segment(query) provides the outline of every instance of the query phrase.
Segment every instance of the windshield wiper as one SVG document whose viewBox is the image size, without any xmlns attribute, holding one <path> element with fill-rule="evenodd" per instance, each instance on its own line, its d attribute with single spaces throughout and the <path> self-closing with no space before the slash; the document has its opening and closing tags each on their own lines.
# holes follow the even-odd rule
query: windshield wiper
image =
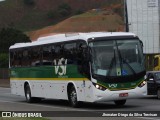
<svg viewBox="0 0 160 120">
<path fill-rule="evenodd" d="M 124 59 L 122 59 L 122 62 L 126 63 L 127 65 L 131 70 L 135 75 L 136 73 L 135 71 L 130 64 Z"/>
<path fill-rule="evenodd" d="M 123 72 L 123 60 L 125 64 L 126 63 L 129 68 L 130 68 L 134 75 L 135 74 L 136 74 L 135 70 L 131 67 L 129 63 L 124 59 L 122 57 L 120 50 L 119 50 L 117 42 L 116 41 L 117 50 L 119 55 L 120 63 L 121 71 L 123 74 L 122 70 Z"/>
</svg>

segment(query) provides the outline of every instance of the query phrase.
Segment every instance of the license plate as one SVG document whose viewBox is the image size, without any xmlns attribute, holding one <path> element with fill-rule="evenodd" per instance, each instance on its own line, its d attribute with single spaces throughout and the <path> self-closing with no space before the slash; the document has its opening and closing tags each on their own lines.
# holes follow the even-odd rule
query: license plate
<svg viewBox="0 0 160 120">
<path fill-rule="evenodd" d="M 120 92 L 119 97 L 127 97 L 128 95 L 128 93 L 121 93 Z"/>
</svg>

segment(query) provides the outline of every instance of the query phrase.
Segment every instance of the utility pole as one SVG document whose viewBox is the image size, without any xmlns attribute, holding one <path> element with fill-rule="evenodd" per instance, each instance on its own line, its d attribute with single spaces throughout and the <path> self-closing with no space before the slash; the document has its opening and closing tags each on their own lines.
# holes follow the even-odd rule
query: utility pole
<svg viewBox="0 0 160 120">
<path fill-rule="evenodd" d="M 127 0 L 124 0 L 124 17 L 125 29 L 126 32 L 129 32 L 129 28 L 128 19 L 128 15 L 127 4 Z"/>
</svg>

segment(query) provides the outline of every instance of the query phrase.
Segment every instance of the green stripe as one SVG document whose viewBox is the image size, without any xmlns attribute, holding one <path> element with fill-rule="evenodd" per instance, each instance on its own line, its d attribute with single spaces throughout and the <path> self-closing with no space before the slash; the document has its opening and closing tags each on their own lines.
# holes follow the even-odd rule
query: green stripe
<svg viewBox="0 0 160 120">
<path fill-rule="evenodd" d="M 106 83 L 101 81 L 97 81 L 97 85 L 98 84 L 112 91 L 119 90 L 127 90 L 136 88 L 144 79 L 143 76 L 141 79 L 133 81 L 133 82 L 119 83 L 112 83 L 110 84 L 114 84 L 118 85 L 114 88 L 109 86 L 109 83 Z"/>
<path fill-rule="evenodd" d="M 31 78 L 37 79 L 39 78 L 44 79 L 42 78 L 47 79 L 45 78 L 49 79 L 51 78 L 51 79 L 55 78 L 53 79 L 57 78 L 55 79 L 59 78 L 58 79 L 64 78 L 62 79 L 77 78 L 86 78 L 86 77 L 79 73 L 78 69 L 76 65 L 67 65 L 66 72 L 66 74 L 61 76 L 57 74 L 55 74 L 55 67 L 53 66 L 48 66 L 34 67 L 18 68 L 11 68 L 10 71 L 10 77 L 13 78 L 25 78 L 29 79 L 27 78 L 33 79 Z M 58 72 L 62 72 L 62 70 L 60 67 Z"/>
<path fill-rule="evenodd" d="M 85 80 L 86 81 L 90 79 L 84 78 L 10 78 L 10 80 L 70 80 L 77 81 L 81 81 Z"/>
</svg>

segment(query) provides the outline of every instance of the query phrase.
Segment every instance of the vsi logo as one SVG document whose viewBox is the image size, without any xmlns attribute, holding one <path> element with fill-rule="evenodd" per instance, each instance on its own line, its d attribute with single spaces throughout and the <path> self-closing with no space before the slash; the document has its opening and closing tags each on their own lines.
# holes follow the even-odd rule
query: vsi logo
<svg viewBox="0 0 160 120">
<path fill-rule="evenodd" d="M 112 88 L 116 88 L 117 86 L 117 84 L 109 84 L 109 87 Z"/>
<path fill-rule="evenodd" d="M 57 74 L 61 76 L 66 74 L 66 71 L 67 59 L 62 58 L 58 60 L 58 63 L 55 59 L 54 61 L 55 67 L 55 74 Z M 59 70 L 60 69 L 62 70 Z M 60 73 L 60 71 L 61 71 L 61 72 Z"/>
</svg>

